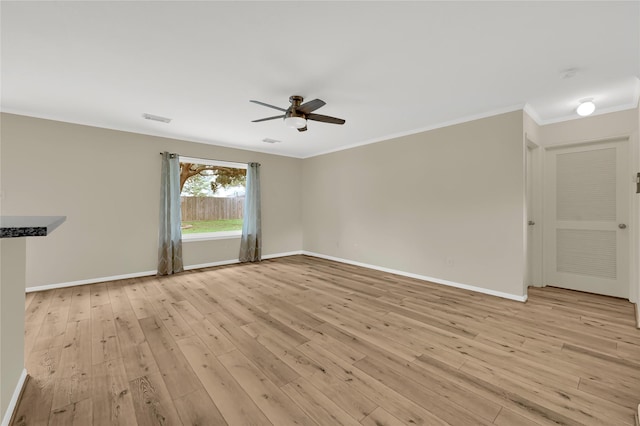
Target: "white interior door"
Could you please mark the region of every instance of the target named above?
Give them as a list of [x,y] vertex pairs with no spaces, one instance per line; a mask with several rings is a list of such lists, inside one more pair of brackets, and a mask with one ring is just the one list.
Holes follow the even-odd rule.
[[627,171],[627,141],[613,141],[566,148],[548,149],[545,163],[545,245],[545,284],[582,291],[626,298],[629,294],[628,270],[629,252],[629,201]]

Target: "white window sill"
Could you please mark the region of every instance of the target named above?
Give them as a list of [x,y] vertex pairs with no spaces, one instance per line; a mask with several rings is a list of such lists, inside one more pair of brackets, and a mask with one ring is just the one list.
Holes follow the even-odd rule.
[[230,239],[241,238],[242,232],[240,231],[223,231],[221,232],[205,233],[183,234],[181,239],[183,243],[197,241],[219,240],[222,239]]

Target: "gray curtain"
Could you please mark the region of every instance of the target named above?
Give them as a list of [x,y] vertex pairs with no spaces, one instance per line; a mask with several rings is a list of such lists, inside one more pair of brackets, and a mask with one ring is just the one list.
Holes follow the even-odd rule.
[[183,267],[181,237],[181,211],[180,186],[179,182],[180,172],[179,158],[177,154],[171,154],[165,151],[162,155],[161,190],[158,263],[158,275],[169,275],[183,271]]
[[260,163],[249,163],[247,169],[243,224],[240,251],[239,258],[240,262],[259,262],[261,259],[261,215],[260,198],[261,194],[260,189]]

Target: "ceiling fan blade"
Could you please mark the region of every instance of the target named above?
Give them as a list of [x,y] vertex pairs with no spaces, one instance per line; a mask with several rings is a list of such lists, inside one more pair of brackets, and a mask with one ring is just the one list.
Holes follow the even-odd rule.
[[254,103],[271,108],[285,112],[288,110],[276,106],[265,103],[258,101],[254,100],[250,100],[250,102]]
[[304,127],[296,129],[300,132],[308,131],[307,130],[307,126]]
[[305,103],[296,108],[296,111],[301,112],[305,114],[308,114],[320,108],[326,104],[325,102],[319,99],[315,99],[313,100]]
[[307,120],[311,120],[341,125],[345,123],[345,120],[338,118],[323,115],[317,114],[307,114],[306,116]]
[[284,118],[286,116],[282,115],[278,115],[280,116],[274,116],[261,119],[251,121],[254,122],[259,122],[271,120],[280,118]]

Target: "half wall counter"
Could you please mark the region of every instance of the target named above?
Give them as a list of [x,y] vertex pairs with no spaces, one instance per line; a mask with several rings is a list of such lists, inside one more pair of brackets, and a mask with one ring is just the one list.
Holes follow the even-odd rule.
[[36,237],[46,237],[66,220],[66,216],[0,216],[0,418],[3,425],[8,424],[27,376],[24,355],[26,257],[27,238]]

